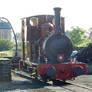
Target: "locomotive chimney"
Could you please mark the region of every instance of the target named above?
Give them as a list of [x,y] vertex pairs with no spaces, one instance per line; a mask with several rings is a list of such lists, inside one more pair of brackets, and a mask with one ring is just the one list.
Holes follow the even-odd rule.
[[55,16],[55,33],[57,33],[61,32],[62,34],[61,30],[62,31],[61,29],[60,22],[60,14],[61,8],[54,8]]

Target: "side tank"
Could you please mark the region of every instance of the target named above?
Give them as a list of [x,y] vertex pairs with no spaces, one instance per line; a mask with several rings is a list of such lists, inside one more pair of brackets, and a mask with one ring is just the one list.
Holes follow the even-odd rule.
[[60,21],[61,23],[60,18],[60,12],[61,8],[54,8],[55,14],[55,20],[54,33],[49,37],[45,40],[43,48],[45,53],[46,58],[47,56],[48,62],[46,63],[50,64],[49,63],[53,64],[65,62],[68,60],[72,52],[72,43],[70,39],[64,34],[61,27],[60,26]]

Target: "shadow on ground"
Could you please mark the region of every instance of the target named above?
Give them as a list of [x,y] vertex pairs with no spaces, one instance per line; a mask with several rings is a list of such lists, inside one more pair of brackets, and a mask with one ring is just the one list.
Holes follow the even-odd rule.
[[[0,92],[8,91],[12,90],[17,90],[18,89],[22,90],[35,89],[44,88],[44,86],[48,86],[48,85],[44,83],[38,82],[27,80],[13,80],[15,81],[7,82],[0,82]],[[50,91],[46,91],[44,92],[48,92]],[[14,92],[15,92],[16,91],[14,91]]]

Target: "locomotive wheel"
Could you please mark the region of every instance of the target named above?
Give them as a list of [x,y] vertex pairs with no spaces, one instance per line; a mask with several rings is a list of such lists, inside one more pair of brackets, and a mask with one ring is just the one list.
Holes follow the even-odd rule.
[[60,85],[60,81],[58,80],[52,80],[54,86],[55,85]]
[[56,72],[56,70],[54,66],[50,66],[46,68],[46,75],[49,77],[53,76]]
[[48,80],[47,76],[45,75],[40,75],[42,81],[47,82]]
[[64,83],[67,81],[64,79],[61,81]]
[[79,76],[83,74],[83,67],[79,66],[76,66],[73,70],[73,75],[76,76],[74,77]]

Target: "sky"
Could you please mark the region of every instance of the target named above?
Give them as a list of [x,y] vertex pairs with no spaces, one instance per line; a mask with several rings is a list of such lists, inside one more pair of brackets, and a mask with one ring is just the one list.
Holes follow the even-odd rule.
[[17,32],[21,32],[21,18],[26,17],[32,16],[33,15],[50,14],[54,14],[53,8],[56,7],[60,7],[62,8],[61,12],[61,16],[65,17],[65,30],[71,30],[69,29],[73,26],[78,26],[83,27],[83,28],[88,30],[91,26],[92,28],[92,0],[0,0],[0,17],[4,17],[8,18],[12,25],[16,33]]

